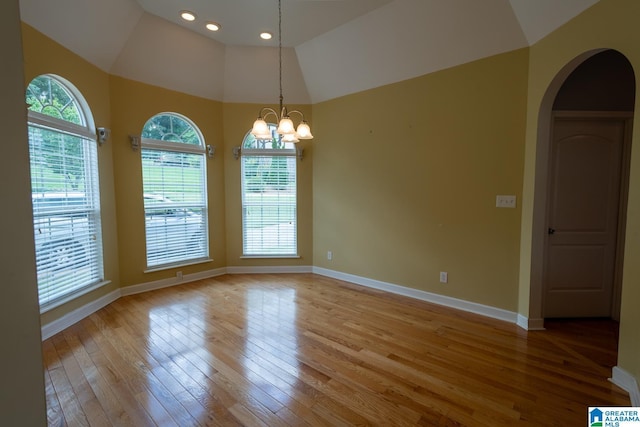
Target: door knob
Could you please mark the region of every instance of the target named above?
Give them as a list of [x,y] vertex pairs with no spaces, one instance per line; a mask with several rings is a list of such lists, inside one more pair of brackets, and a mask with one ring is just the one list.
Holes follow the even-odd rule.
[[548,234],[551,235],[555,234],[556,230],[552,228],[548,228]]

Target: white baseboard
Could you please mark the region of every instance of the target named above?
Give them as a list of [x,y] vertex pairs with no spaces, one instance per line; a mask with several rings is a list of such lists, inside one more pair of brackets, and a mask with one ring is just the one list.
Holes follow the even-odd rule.
[[389,283],[318,267],[313,267],[313,273],[349,282],[367,287],[385,291],[392,293],[409,297],[444,306],[461,310],[512,323],[517,323],[517,313],[493,307],[458,299]]
[[201,272],[185,275],[180,279],[173,277],[130,286],[125,286],[121,288],[122,296],[131,295],[168,287],[203,279],[214,277],[226,274],[226,268],[217,268],[219,269],[208,270]]
[[109,304],[117,300],[121,295],[120,289],[117,289],[77,309],[72,311],[53,321],[41,327],[42,340],[45,340],[88,316]]
[[225,269],[227,274],[267,274],[271,273],[275,274],[282,273],[312,273],[314,269],[310,266],[229,266]]
[[631,406],[636,407],[640,407],[640,390],[638,386],[638,383],[635,377],[623,369],[617,366],[612,369],[612,378],[610,378],[610,381],[624,390],[629,393],[631,401]]
[[528,330],[529,328],[529,319],[526,317],[520,314],[517,314],[517,317],[516,324],[523,329]]

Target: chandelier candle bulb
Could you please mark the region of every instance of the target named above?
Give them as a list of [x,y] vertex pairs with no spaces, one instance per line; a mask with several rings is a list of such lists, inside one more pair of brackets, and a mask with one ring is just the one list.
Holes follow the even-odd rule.
[[282,137],[282,141],[285,142],[290,142],[295,143],[299,142],[299,140],[296,133],[292,133],[294,134],[283,134]]
[[251,133],[256,136],[261,135],[259,136],[267,135],[268,138],[270,135],[269,129],[267,123],[263,120],[261,116],[256,119],[256,120],[253,125],[253,127]]
[[288,117],[283,117],[280,121],[277,131],[278,134],[284,135],[295,134],[295,131],[292,120],[287,116]]
[[296,132],[297,135],[299,139],[313,139],[313,135],[311,133],[310,127],[307,122],[303,121],[298,125]]

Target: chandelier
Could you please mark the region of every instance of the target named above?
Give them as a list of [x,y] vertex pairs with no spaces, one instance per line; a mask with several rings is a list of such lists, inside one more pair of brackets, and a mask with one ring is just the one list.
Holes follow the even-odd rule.
[[[276,132],[282,136],[282,141],[295,143],[302,139],[313,139],[309,124],[305,121],[303,113],[297,110],[288,111],[283,104],[282,77],[282,23],[281,0],[278,0],[278,43],[279,65],[279,103],[280,115],[273,109],[269,107],[263,107],[260,111],[258,117],[255,121],[251,132],[257,139],[268,140],[273,139],[269,127],[264,118],[273,115],[278,123]],[[296,128],[289,115],[294,113],[301,115],[301,121]]]

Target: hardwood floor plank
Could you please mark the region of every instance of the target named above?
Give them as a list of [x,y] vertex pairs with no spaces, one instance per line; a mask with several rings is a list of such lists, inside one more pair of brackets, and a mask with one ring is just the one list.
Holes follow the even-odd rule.
[[49,419],[69,426],[319,426],[383,425],[406,426],[568,426],[585,424],[588,406],[628,406],[629,396],[607,380],[616,361],[617,331],[615,323],[597,320],[550,322],[547,331],[525,332],[514,325],[311,274],[264,274],[256,275],[227,275],[122,298],[42,343]]
[[50,371],[59,368],[59,361],[52,340],[46,340],[43,344],[43,363],[46,368],[44,372],[45,392],[47,407],[47,414],[48,424],[51,426],[66,426],[66,422],[64,416],[54,384]]
[[78,396],[74,390],[70,379],[64,366],[65,360],[71,356],[59,353],[57,347],[62,346],[63,336],[56,336],[52,338],[52,342],[55,349],[55,356],[50,352],[50,356],[55,358],[52,369],[48,371],[55,390],[65,421],[67,425],[90,426],[83,409]]
[[[255,389],[232,368],[216,357],[214,353],[208,353],[201,347],[203,343],[193,343],[187,330],[177,323],[165,323],[165,319],[156,319],[158,324],[162,324],[165,332],[171,334],[171,341],[180,352],[190,353],[189,361],[195,363],[199,372],[205,376],[200,379],[211,395],[207,401],[217,406],[218,397],[223,400],[223,407],[229,408],[237,403],[240,397],[251,403],[251,407],[254,411],[268,414],[265,410],[272,412],[281,408],[270,396]],[[232,365],[238,365],[235,360],[227,359],[226,361]],[[236,380],[230,380],[227,376]]]
[[94,395],[104,415],[104,419],[100,416],[101,423],[97,424],[98,416],[87,413],[92,425],[133,425],[132,424],[127,414],[119,404],[118,399],[114,394],[108,385],[103,379],[76,333],[84,329],[75,325],[63,332],[65,339],[72,351],[75,359]]
[[144,380],[137,375],[134,367],[128,363],[120,354],[118,343],[112,345],[113,331],[107,327],[102,316],[102,312],[92,314],[89,319],[97,329],[94,338],[101,349],[90,356],[103,379],[108,383],[112,393],[118,397],[118,401],[134,426],[151,426],[155,424],[145,408],[136,397],[145,391]]
[[313,411],[321,417],[328,420],[332,426],[364,426],[375,425],[348,406],[326,395],[322,395],[313,406]]
[[[172,394],[197,423],[185,425],[238,425],[227,418],[228,412],[219,399],[209,393],[205,384],[194,379],[209,375],[211,370],[205,365],[194,359],[190,361],[180,356],[181,350],[177,347],[171,345],[177,342],[167,338],[159,327],[147,328],[147,334],[139,335],[140,328],[131,328],[131,333],[141,342],[148,339],[147,347],[155,362],[153,371],[159,382],[172,390]],[[131,310],[129,314],[136,320],[144,321],[139,310]]]

